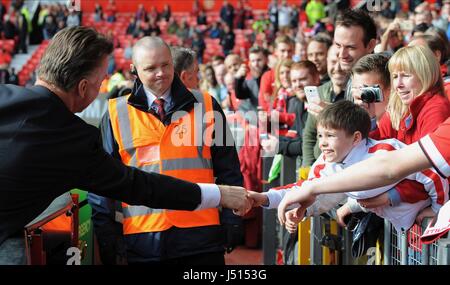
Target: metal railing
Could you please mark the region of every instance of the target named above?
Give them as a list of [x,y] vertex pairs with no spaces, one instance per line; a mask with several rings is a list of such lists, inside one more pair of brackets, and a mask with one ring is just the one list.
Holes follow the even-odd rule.
[[442,238],[428,245],[424,244],[420,242],[420,237],[429,221],[428,219],[425,219],[421,226],[415,225],[410,229],[406,231],[402,231],[398,232],[388,221],[385,221],[384,248],[383,260],[385,265],[450,265],[450,238],[448,234]]

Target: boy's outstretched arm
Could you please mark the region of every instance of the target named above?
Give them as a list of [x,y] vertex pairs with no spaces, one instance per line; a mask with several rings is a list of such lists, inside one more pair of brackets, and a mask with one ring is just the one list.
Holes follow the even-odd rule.
[[280,223],[284,224],[285,220],[285,211],[288,206],[294,203],[299,203],[306,207],[313,203],[317,195],[328,193],[336,193],[354,191],[360,191],[379,187],[395,183],[410,174],[431,167],[431,163],[422,150],[417,142],[399,150],[389,152],[372,157],[370,159],[357,163],[334,175],[321,179],[310,181],[302,185],[301,191],[292,191],[286,194],[278,208],[278,216]]

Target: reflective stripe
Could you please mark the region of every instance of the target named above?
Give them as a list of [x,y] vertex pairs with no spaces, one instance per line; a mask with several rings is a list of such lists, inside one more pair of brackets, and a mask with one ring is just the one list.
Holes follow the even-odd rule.
[[196,100],[200,103],[204,103],[203,100],[204,102],[203,98],[203,95],[200,91],[196,90],[190,90]]
[[139,169],[144,171],[146,172],[161,173],[160,167],[158,162],[157,164],[145,165],[139,167]]
[[137,163],[137,159],[136,150],[135,148],[131,149],[125,149],[130,156],[130,158],[129,165],[134,167],[138,167]]
[[212,162],[210,159],[198,158],[178,158],[180,159],[176,159],[164,160],[162,161],[162,165],[163,171],[168,170],[173,170],[194,169],[212,169]]
[[128,207],[124,207],[123,210],[123,217],[126,218],[137,216],[140,216],[154,214],[159,214],[163,212],[165,210],[161,209],[154,209],[143,206],[133,206],[129,205]]
[[113,201],[115,212],[115,221],[119,223],[122,223],[123,221],[123,211],[122,202],[115,200]]
[[117,105],[118,125],[123,146],[124,150],[128,153],[134,162],[133,166],[136,166],[135,148],[134,148],[130,122],[127,104],[128,96],[122,97],[117,98]]
[[[194,104],[194,109],[195,131],[195,146],[196,144],[199,152],[199,157],[202,157],[203,143],[203,134],[206,129],[206,124],[204,121],[204,116],[206,113],[206,109],[203,94],[197,90],[191,90],[191,91],[198,103]],[[200,120],[202,124],[202,128],[198,129],[198,120]],[[201,108],[200,112],[198,104],[200,104]]]
[[124,216],[122,212],[119,211],[115,211],[115,221],[119,223],[123,223]]

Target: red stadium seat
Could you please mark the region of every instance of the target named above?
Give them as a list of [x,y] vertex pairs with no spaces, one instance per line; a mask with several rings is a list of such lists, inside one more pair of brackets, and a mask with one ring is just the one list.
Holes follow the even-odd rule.
[[14,40],[0,40],[0,47],[4,48],[8,53],[12,53],[14,50]]

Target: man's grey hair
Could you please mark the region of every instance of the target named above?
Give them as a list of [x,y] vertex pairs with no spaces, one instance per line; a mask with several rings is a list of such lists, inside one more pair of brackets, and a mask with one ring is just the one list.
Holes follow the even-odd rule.
[[91,28],[83,27],[69,27],[61,30],[55,35],[46,50],[40,62],[37,72],[38,78],[67,92],[75,88],[82,79],[91,75],[101,64],[105,57],[110,55],[113,50],[113,44],[103,35]]
[[170,48],[165,41],[160,38],[161,37],[152,36],[146,36],[137,41],[133,47],[132,54],[132,61],[135,66],[137,65],[138,61],[138,51],[142,49],[152,49],[156,48],[165,47],[170,50]]
[[176,47],[171,47],[171,52],[173,60],[174,68],[175,72],[179,77],[181,73],[183,71],[189,70],[192,67],[197,56],[196,52],[194,50],[187,48],[175,46]]

